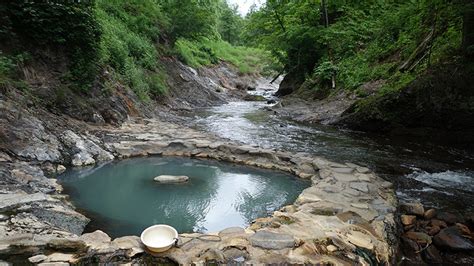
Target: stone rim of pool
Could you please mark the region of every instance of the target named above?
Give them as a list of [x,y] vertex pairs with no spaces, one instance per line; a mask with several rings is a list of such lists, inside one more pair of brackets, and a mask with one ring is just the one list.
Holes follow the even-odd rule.
[[[203,132],[154,119],[125,121],[119,128],[101,128],[103,135],[113,134],[114,138],[104,138],[102,144],[117,158],[154,155],[205,158],[270,169],[281,170],[311,181],[311,186],[303,191],[292,205],[285,206],[268,217],[259,218],[248,228],[232,232],[224,229],[214,236],[214,241],[209,241],[207,236],[200,234],[180,234],[180,242],[177,247],[159,255],[159,259],[180,264],[190,264],[210,260],[224,263],[236,255],[245,258],[245,263],[253,264],[262,263],[361,263],[368,260],[386,264],[395,264],[398,243],[396,215],[397,200],[391,183],[382,179],[369,169],[350,163],[336,163],[310,154],[285,152],[232,143]],[[141,263],[149,261],[138,236],[127,236],[114,239],[99,231],[78,236],[88,219],[72,209],[66,198],[45,193],[11,194],[0,195],[0,208],[8,208],[17,201],[38,203],[37,210],[47,214],[57,224],[50,224],[39,236],[26,239],[19,234],[11,236],[5,244],[6,254],[20,254],[32,256],[31,249],[53,255],[44,257],[48,260],[62,256],[59,261],[74,263],[92,261],[119,261]],[[323,250],[321,256],[312,256],[310,250]],[[50,186],[50,180],[38,179],[42,184]],[[109,160],[110,156],[98,157],[96,161]],[[294,246],[290,247],[291,239],[280,235],[290,236],[294,241]],[[53,192],[60,192],[60,185]],[[262,235],[261,231],[272,232]],[[15,234],[20,229],[15,227]]]

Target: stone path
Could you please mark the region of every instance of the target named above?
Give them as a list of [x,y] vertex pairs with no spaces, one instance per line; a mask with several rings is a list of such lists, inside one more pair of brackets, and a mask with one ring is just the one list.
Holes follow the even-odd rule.
[[[295,203],[274,212],[272,216],[257,219],[247,228],[230,228],[211,234],[181,234],[178,246],[162,254],[151,254],[145,251],[138,238],[133,236],[119,238],[112,241],[106,234],[99,231],[78,236],[77,226],[87,221],[86,217],[74,216],[71,228],[60,228],[58,210],[51,211],[55,219],[42,219],[32,212],[22,212],[20,205],[41,202],[35,207],[44,211],[51,202],[63,207],[63,212],[74,212],[59,195],[36,194],[31,191],[23,192],[28,197],[18,197],[20,192],[8,192],[0,196],[7,200],[0,203],[0,212],[8,210],[10,216],[0,223],[0,259],[8,259],[14,254],[28,255],[31,262],[65,262],[69,263],[98,261],[105,262],[115,261],[145,263],[173,261],[182,264],[214,262],[279,263],[306,263],[367,264],[371,262],[393,263],[398,244],[397,227],[394,216],[397,203],[391,183],[383,180],[366,168],[351,163],[339,164],[306,154],[297,154],[232,143],[207,134],[177,125],[149,119],[125,123],[119,128],[91,128],[92,134],[65,133],[68,146],[78,146],[69,159],[76,165],[83,165],[113,158],[123,158],[135,156],[183,156],[207,159],[212,159],[288,172],[302,178],[311,180],[312,185],[301,193]],[[11,222],[23,213],[29,214],[41,224],[42,231],[21,230]],[[17,162],[12,162],[10,158],[0,162],[6,164],[11,176],[15,170],[19,171]],[[2,237],[1,230],[6,231]],[[56,191],[60,190],[55,183]]]

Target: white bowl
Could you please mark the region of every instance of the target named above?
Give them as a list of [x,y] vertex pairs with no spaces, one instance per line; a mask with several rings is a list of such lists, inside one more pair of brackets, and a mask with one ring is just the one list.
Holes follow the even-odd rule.
[[170,248],[174,245],[178,238],[178,233],[172,226],[161,224],[160,224],[149,227],[142,232],[141,237],[142,242],[150,251],[155,252],[164,252]]

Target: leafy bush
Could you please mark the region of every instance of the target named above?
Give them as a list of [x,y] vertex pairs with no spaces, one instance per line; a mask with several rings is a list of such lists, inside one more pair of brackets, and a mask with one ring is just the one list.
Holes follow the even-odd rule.
[[159,67],[158,62],[159,55],[154,43],[159,37],[161,25],[165,25],[168,22],[161,12],[160,6],[154,0],[137,1],[102,0],[98,2],[97,17],[103,29],[103,33],[101,41],[101,55],[100,59],[102,65],[110,65],[117,71],[120,79],[130,86],[140,99],[145,101],[149,100],[150,96],[166,92],[166,78],[163,72]]

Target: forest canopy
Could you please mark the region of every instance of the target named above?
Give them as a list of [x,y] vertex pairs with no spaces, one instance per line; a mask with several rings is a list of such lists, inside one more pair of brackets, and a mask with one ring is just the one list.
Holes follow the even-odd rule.
[[143,99],[166,93],[165,76],[157,58],[168,55],[175,55],[186,64],[196,67],[217,63],[221,60],[229,61],[238,67],[241,73],[262,72],[272,69],[277,72],[288,73],[287,77],[294,80],[294,86],[281,94],[290,93],[304,83],[303,87],[326,95],[335,89],[357,90],[362,84],[372,80],[384,80],[388,90],[398,89],[414,79],[417,74],[429,66],[460,56],[472,56],[472,2],[461,0],[430,0],[414,1],[388,0],[366,1],[336,0],[269,0],[259,8],[253,7],[246,17],[242,17],[235,6],[231,6],[224,0],[92,0],[88,1],[6,1],[0,5],[1,22],[0,37],[8,47],[17,47],[11,55],[1,55],[0,75],[6,81],[19,61],[28,59],[27,52],[36,47],[61,47],[69,58],[70,70],[66,77],[78,89],[87,90],[102,69],[111,68],[116,78],[127,84]]

